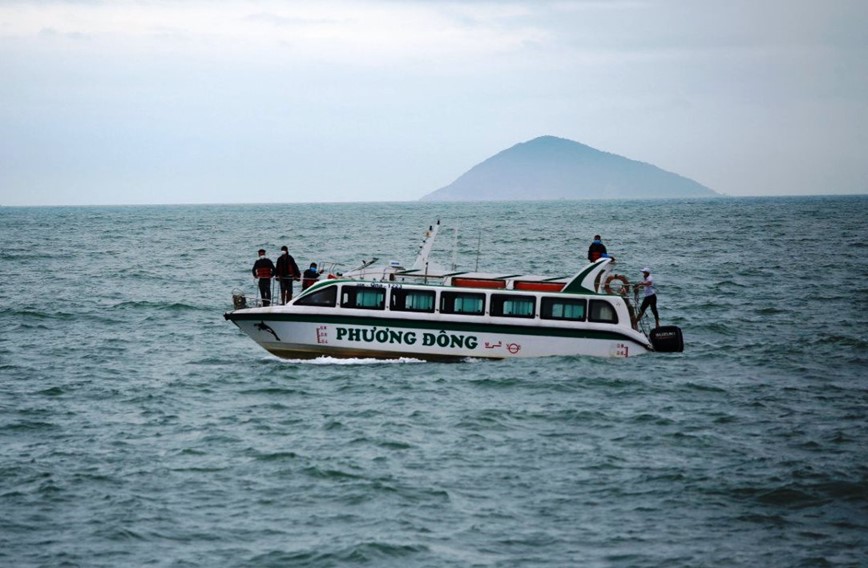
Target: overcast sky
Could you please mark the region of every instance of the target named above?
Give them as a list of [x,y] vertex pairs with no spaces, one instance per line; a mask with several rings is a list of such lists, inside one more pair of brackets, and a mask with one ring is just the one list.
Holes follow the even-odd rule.
[[510,146],[543,135],[561,136],[675,172],[730,195],[868,193],[868,0],[579,1],[516,0],[512,1],[339,0],[335,1],[145,0],[3,0],[0,4],[0,205],[356,201],[412,200],[448,184],[475,164]]

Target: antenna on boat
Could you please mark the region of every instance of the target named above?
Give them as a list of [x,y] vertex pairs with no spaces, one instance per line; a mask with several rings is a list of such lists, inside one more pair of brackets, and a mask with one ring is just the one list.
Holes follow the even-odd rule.
[[429,256],[431,253],[437,233],[440,227],[440,222],[438,218],[437,223],[429,226],[428,230],[424,234],[422,243],[416,259],[411,269],[422,270],[429,263]]
[[479,230],[478,235],[478,242],[477,247],[476,262],[475,271],[478,272],[478,267],[479,259],[481,244],[481,230]]
[[458,235],[458,229],[456,226],[454,229],[454,234],[453,251],[452,260],[451,271],[456,271],[457,267],[457,257]]

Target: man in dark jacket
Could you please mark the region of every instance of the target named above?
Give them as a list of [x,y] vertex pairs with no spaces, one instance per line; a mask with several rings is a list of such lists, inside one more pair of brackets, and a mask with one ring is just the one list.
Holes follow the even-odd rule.
[[276,265],[276,277],[278,278],[280,286],[280,304],[287,304],[292,298],[293,286],[292,281],[300,279],[301,273],[293,257],[289,254],[286,246],[281,247],[282,254],[278,259]]
[[602,243],[600,235],[595,235],[593,241],[589,247],[588,252],[588,258],[589,262],[594,262],[602,257],[607,256],[607,251],[605,245]]
[[259,288],[263,306],[269,306],[271,302],[271,280],[275,272],[275,268],[273,262],[265,256],[266,252],[263,248],[258,250],[259,258],[254,264],[252,269],[253,277],[259,280]]

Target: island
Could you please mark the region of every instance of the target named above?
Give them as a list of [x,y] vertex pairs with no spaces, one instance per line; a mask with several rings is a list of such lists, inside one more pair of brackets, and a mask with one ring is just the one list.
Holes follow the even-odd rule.
[[506,149],[478,164],[446,186],[423,196],[420,200],[459,201],[587,199],[611,199],[711,197],[720,195],[711,189],[693,180],[646,163],[602,151],[572,140],[551,136],[542,136]]

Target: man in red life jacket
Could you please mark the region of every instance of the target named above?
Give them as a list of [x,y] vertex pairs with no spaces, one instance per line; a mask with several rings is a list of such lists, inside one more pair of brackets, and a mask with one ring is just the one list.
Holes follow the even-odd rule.
[[275,274],[279,280],[280,288],[280,303],[286,305],[292,298],[293,280],[299,280],[301,275],[300,271],[293,257],[289,254],[287,246],[281,246],[281,256],[277,259]]
[[258,250],[259,258],[254,264],[252,270],[254,278],[259,280],[259,288],[263,306],[269,306],[271,302],[271,280],[275,272],[275,267],[272,261],[265,256],[266,252],[263,248]]

